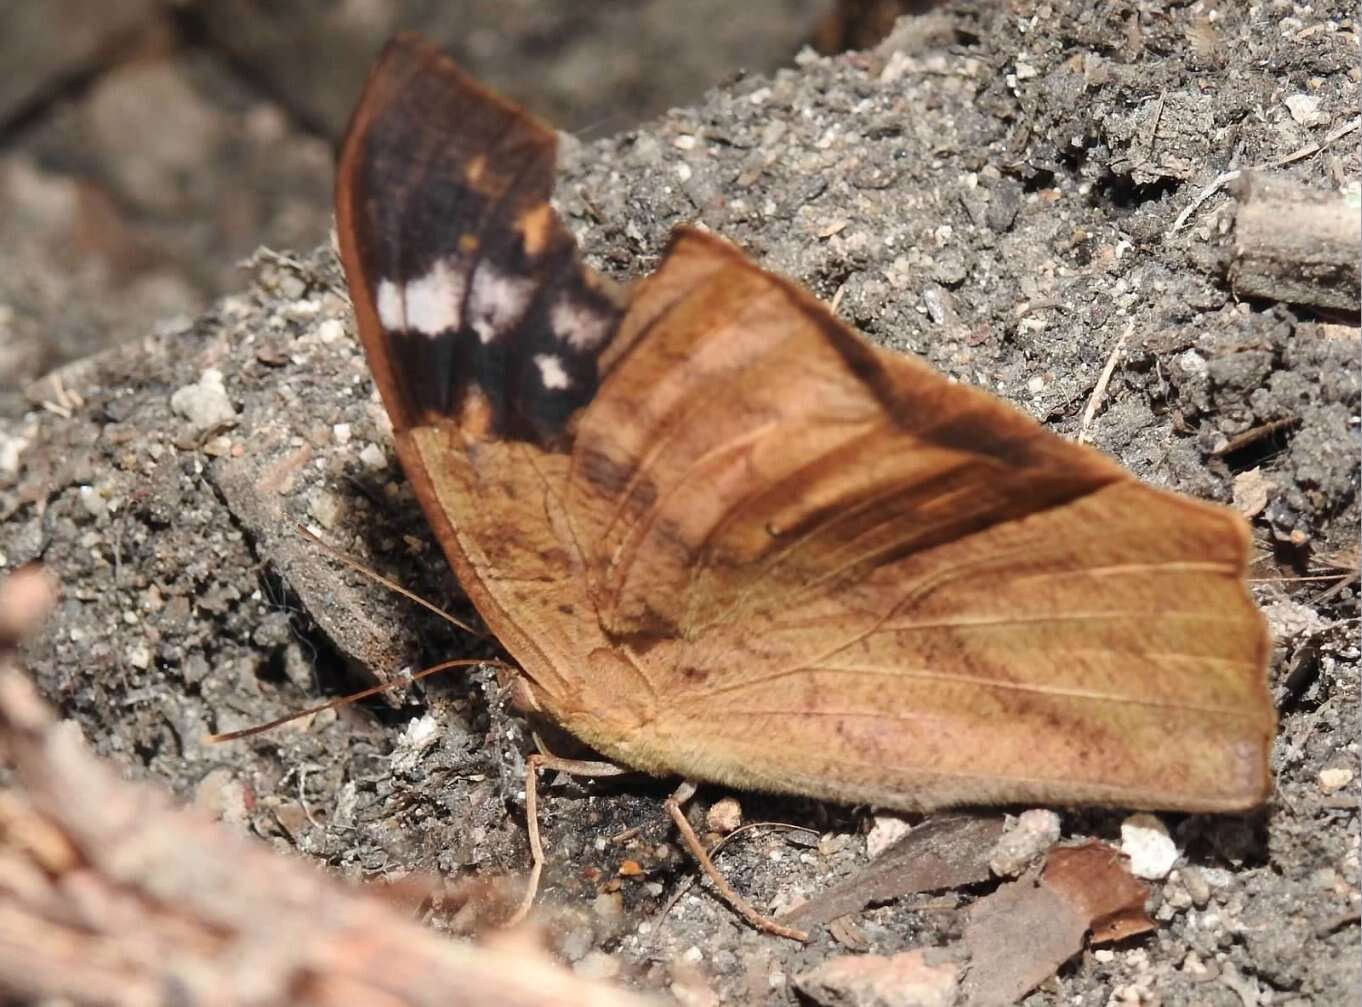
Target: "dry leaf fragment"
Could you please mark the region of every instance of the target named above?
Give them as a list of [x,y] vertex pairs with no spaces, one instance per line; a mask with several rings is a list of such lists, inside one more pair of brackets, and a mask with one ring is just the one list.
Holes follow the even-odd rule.
[[1095,943],[1117,940],[1152,929],[1154,924],[1143,909],[1148,890],[1123,866],[1119,852],[1102,843],[1090,843],[1082,846],[1053,849],[1038,880],[1030,878],[1007,884],[972,906],[963,942],[972,962],[964,984],[965,1000],[974,1007],[998,1007],[1013,1003],[1042,982],[1082,948],[1084,935],[1090,931]]
[[1118,941],[1153,929],[1155,925],[1144,909],[1149,888],[1131,874],[1119,852],[1107,844],[1092,842],[1081,846],[1056,848],[1050,855],[1041,876],[1041,883],[1059,894],[1077,911],[1084,915],[1094,943]]

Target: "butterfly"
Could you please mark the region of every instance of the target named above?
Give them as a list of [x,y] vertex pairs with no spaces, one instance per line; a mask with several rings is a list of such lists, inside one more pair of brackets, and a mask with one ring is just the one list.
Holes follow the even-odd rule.
[[918,360],[872,346],[799,285],[763,270],[730,243],[694,227],[676,230],[658,268],[623,295],[581,263],[572,237],[551,206],[556,137],[525,111],[485,90],[435,47],[409,34],[391,41],[372,72],[342,144],[336,190],[338,240],[360,334],[406,476],[465,593],[517,666],[530,708],[622,767],[731,786],[906,810],[1012,803],[1216,811],[1251,809],[1266,799],[1275,712],[1266,686],[1267,630],[1243,580],[1251,540],[1245,521],[1226,508],[1150,487],[1098,452],[1062,439],[993,396],[953,382]]

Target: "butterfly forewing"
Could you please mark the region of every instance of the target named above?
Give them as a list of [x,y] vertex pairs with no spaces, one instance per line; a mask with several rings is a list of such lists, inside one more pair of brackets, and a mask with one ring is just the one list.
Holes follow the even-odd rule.
[[568,416],[591,399],[596,387],[596,358],[613,333],[620,312],[601,282],[577,263],[574,243],[549,205],[554,169],[555,135],[522,110],[485,91],[435,48],[409,35],[391,41],[372,72],[345,139],[337,177],[337,222],[342,254],[362,336],[387,408],[398,431],[455,418],[501,436],[546,443],[560,439]]
[[603,284],[577,262],[572,241],[548,203],[554,168],[554,134],[531,116],[484,90],[438,50],[413,36],[400,36],[387,47],[372,72],[343,144],[336,184],[337,233],[361,339],[395,432],[395,445],[409,480],[460,581],[491,629],[541,687],[564,696],[592,645],[576,632],[596,625],[587,617],[582,566],[555,504],[564,482],[568,457],[553,448],[567,440],[567,420],[595,393],[598,354],[608,345],[621,312]]

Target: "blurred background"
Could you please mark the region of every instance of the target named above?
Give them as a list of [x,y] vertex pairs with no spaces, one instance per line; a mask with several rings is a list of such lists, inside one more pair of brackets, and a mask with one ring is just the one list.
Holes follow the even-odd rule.
[[804,45],[828,53],[871,46],[891,29],[895,15],[929,5],[906,0],[295,0],[21,0],[0,5],[0,415],[23,411],[25,384],[63,363],[167,325],[184,325],[219,295],[243,285],[238,263],[258,247],[307,250],[324,240],[330,225],[331,154],[374,53],[399,28],[416,28],[441,43],[478,76],[584,140],[623,131],[670,107],[693,103],[705,90],[743,73],[768,73],[791,62]]

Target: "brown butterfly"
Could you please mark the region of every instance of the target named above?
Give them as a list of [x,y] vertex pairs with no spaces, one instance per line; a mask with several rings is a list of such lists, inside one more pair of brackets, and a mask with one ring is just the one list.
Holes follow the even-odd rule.
[[761,270],[730,244],[695,229],[678,229],[659,268],[623,302],[578,261],[574,242],[548,203],[554,175],[554,132],[474,82],[426,42],[404,35],[390,43],[371,75],[342,147],[336,195],[340,246],[360,331],[407,476],[466,593],[521,670],[533,710],[620,764],[657,774],[906,810],[979,803],[1049,803],[1208,811],[1249,809],[1265,800],[1275,716],[1264,679],[1269,637],[1243,581],[1250,538],[1244,521],[1227,509],[1148,487],[1098,452],[1064,441],[994,397],[951,382],[919,361],[872,347],[799,286]]

